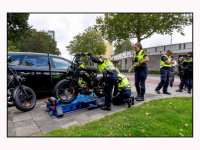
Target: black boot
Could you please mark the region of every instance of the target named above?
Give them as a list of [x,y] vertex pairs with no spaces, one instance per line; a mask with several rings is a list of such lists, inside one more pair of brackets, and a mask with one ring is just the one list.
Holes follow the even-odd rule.
[[130,98],[128,98],[123,101],[126,103],[127,103],[129,109],[132,105],[132,99]]
[[177,92],[182,92],[182,89],[178,89],[178,90],[175,91]]
[[135,98],[137,101],[137,97],[138,98],[142,95],[139,93],[138,94]]
[[132,105],[134,105],[134,97],[130,97],[132,98]]
[[141,94],[140,98],[139,96],[137,100],[136,98],[136,101],[144,101],[144,94]]
[[190,91],[189,89],[187,93],[191,94],[191,89]]
[[111,111],[111,106],[103,105],[102,104],[101,109],[104,110]]

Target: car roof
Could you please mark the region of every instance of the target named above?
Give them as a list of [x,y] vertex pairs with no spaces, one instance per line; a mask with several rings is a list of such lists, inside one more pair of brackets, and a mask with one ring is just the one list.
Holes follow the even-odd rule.
[[[40,53],[26,52],[8,52],[8,54],[21,55],[31,55],[29,56],[33,55],[46,56],[47,56],[47,53]],[[50,54],[50,56],[52,56],[65,59],[69,61],[71,61],[63,57],[56,55]]]

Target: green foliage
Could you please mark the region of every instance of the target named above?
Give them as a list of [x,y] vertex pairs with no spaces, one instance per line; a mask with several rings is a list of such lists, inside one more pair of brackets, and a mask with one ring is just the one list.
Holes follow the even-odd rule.
[[160,70],[148,70],[148,74],[160,74]]
[[19,52],[20,50],[21,49],[17,49],[17,44],[13,43],[13,42],[8,40],[8,50],[7,48],[8,52]]
[[134,48],[133,43],[129,40],[123,40],[118,43],[116,43],[114,44],[115,50],[115,55],[123,52],[126,51],[134,50]]
[[74,37],[73,36],[73,41],[70,41],[70,45],[66,46],[66,47],[70,54],[81,53],[89,52],[95,55],[100,55],[105,54],[106,50],[106,45],[105,47],[104,41],[100,33],[101,32],[96,31],[93,27],[88,27],[87,30],[86,28],[82,34],[80,33]]
[[122,65],[120,64],[116,64],[116,66],[120,71],[122,67]]
[[[148,74],[160,74],[160,70],[148,70]],[[128,69],[120,69],[119,71],[123,73],[128,73]],[[175,75],[178,75],[179,72],[177,71],[175,71]],[[133,73],[134,71],[134,69],[130,71]]]
[[8,37],[7,35],[8,40],[13,42],[15,43],[19,40],[22,35],[25,36],[29,36],[29,31],[30,33],[31,26],[28,25],[28,21],[29,15],[28,13],[7,13],[7,29]]
[[90,122],[83,125],[75,125],[71,126],[67,129],[55,129],[41,136],[51,136],[56,137],[54,136],[71,137],[184,137],[192,137],[193,135],[192,98],[193,97],[174,97],[170,98],[158,99],[147,102],[135,107],[134,106],[123,111],[114,113],[112,115],[108,115],[96,121]]
[[184,27],[192,24],[192,14],[170,13],[159,14],[155,13],[124,13],[112,14],[114,13],[108,14],[109,13],[105,14],[104,18],[101,16],[97,17],[96,22],[95,28],[99,30],[106,39],[107,40],[111,43],[114,41],[120,42],[122,40],[137,38],[138,43],[144,39],[150,38],[154,33],[165,35],[163,34],[172,34],[173,30],[176,29],[176,31],[182,35],[184,35],[183,31]]
[[61,53],[57,47],[57,43],[48,33],[44,31],[41,31],[37,32],[34,28],[31,32],[31,33],[30,37],[21,37],[18,43],[18,48],[19,48],[21,52],[28,52],[43,53],[47,53],[49,51],[50,54],[61,55]]

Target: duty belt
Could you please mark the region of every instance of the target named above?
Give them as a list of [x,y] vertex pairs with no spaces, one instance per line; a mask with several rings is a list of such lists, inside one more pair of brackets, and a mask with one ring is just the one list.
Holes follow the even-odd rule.
[[[119,89],[124,90],[130,90],[131,88],[131,86],[132,85],[128,84]],[[129,85],[130,87],[128,87]]]

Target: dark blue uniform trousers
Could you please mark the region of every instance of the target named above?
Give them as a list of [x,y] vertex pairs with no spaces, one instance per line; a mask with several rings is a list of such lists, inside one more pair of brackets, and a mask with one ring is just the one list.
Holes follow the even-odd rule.
[[105,104],[108,108],[109,107],[111,106],[112,98],[112,94],[113,86],[117,83],[118,77],[117,73],[112,73],[114,74],[107,74],[107,77],[105,79],[105,85],[104,89],[105,95]]
[[156,90],[160,90],[163,86],[163,92],[167,92],[168,87],[169,83],[169,69],[162,69],[161,67],[160,72],[161,80],[157,87],[156,86]]
[[148,69],[146,66],[144,69],[136,69],[135,72],[135,82],[136,90],[138,94],[141,93],[141,94],[145,94],[145,82],[147,77]]
[[119,94],[115,96],[116,97],[112,99],[113,106],[114,105],[119,105],[125,102],[123,101],[126,100],[128,98],[130,98],[131,94],[131,90],[128,90],[124,91],[124,90],[119,93]]
[[192,86],[193,74],[193,72],[191,71],[187,71],[189,72],[184,72],[183,76],[182,77],[180,85],[180,89],[183,89],[183,87],[187,81],[188,79],[188,90],[191,90]]

